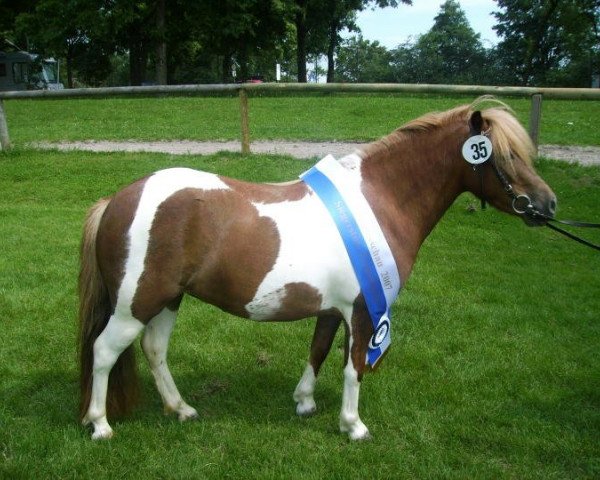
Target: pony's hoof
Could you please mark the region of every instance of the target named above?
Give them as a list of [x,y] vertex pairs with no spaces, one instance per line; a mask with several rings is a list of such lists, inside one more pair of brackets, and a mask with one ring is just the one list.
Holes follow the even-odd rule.
[[92,435],[92,440],[107,440],[112,438],[114,434],[113,430],[109,427],[99,427],[94,429],[94,431]]
[[180,422],[184,422],[194,420],[198,420],[199,416],[198,412],[193,408],[188,405],[186,405],[186,406],[178,411],[178,419]]
[[360,421],[359,421],[350,425],[344,422],[340,422],[340,431],[343,433],[347,433],[350,440],[355,441],[362,441],[371,440],[372,438],[367,427]]
[[363,432],[348,432],[349,438],[352,441],[360,441],[358,442],[366,441],[370,441],[372,440],[372,436],[368,430],[367,430]]
[[296,411],[297,415],[303,417],[307,417],[311,416],[315,414],[317,410],[316,404],[313,399],[306,400],[297,403],[296,407]]

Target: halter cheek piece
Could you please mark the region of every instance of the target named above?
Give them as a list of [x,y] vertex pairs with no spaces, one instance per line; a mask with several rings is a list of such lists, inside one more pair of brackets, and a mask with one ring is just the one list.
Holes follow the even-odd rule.
[[[477,172],[480,178],[480,188],[481,208],[486,210],[486,199],[484,185],[484,166],[489,163],[492,167],[495,174],[508,196],[512,198],[512,208],[518,215],[528,214],[534,211],[533,205],[528,195],[524,194],[516,194],[512,186],[504,174],[497,165],[494,158],[493,150],[488,159],[481,163],[473,165],[473,169]],[[470,132],[470,136],[482,135],[488,138],[491,129],[479,132],[471,125]]]
[[[545,226],[569,238],[596,250],[600,250],[600,246],[592,243],[560,228],[550,223],[553,222],[576,227],[589,228],[600,228],[600,224],[567,220],[559,220],[545,214],[536,209],[528,195],[524,194],[517,195],[505,175],[495,162],[493,152],[485,162],[473,166],[473,169],[479,174],[480,180],[481,205],[482,209],[486,209],[486,199],[484,189],[484,181],[483,170],[485,165],[489,162],[496,176],[502,185],[508,196],[512,198],[512,205],[513,211],[519,215],[526,215],[534,219],[541,219],[546,221]],[[479,133],[471,126],[470,136],[478,135],[489,136],[490,129]]]

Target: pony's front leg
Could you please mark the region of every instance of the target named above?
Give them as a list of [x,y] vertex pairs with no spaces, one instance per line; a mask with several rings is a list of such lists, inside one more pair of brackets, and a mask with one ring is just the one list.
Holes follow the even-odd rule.
[[300,416],[308,416],[313,414],[316,410],[316,404],[313,396],[316,382],[316,378],[322,365],[330,350],[335,336],[341,322],[341,316],[333,314],[318,315],[312,341],[310,354],[308,363],[302,376],[294,392],[293,398],[297,402],[296,413]]
[[363,302],[356,301],[354,310],[350,324],[347,329],[349,350],[347,354],[346,364],[344,368],[344,384],[340,417],[340,432],[348,433],[350,440],[363,440],[371,438],[368,429],[359,417],[358,409],[360,385],[366,365],[366,358],[368,343],[373,331],[369,316]]

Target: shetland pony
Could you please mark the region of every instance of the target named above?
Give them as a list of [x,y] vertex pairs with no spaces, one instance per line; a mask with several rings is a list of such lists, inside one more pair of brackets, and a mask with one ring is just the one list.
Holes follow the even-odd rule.
[[[88,213],[83,233],[79,287],[81,422],[93,425],[93,439],[110,438],[113,433],[106,414],[126,413],[135,401],[135,368],[131,343],[143,332],[141,343],[166,410],[175,413],[181,421],[198,417],[197,411],[182,399],[167,365],[167,347],[183,294],[190,294],[229,313],[258,321],[285,321],[317,316],[308,362],[293,395],[298,415],[311,415],[316,409],[313,394],[318,373],[341,323],[346,330],[343,392],[339,426],[352,439],[366,439],[370,433],[358,414],[359,388],[364,375],[367,345],[374,330],[360,288],[341,239],[326,209],[311,189],[301,180],[280,184],[257,184],[184,168],[174,168],[154,173],[97,202]],[[430,113],[399,128],[387,136],[338,161],[359,184],[387,240],[403,283],[409,278],[420,245],[460,193],[470,191],[503,212],[518,214],[495,171],[501,171],[511,184],[513,193],[528,200],[536,210],[552,216],[557,203],[554,194],[532,168],[533,146],[525,130],[503,104],[485,99],[441,113]],[[461,156],[461,147],[474,132],[486,134],[493,146],[495,168],[488,162],[476,169]],[[521,214],[528,225],[543,224],[544,220]]]

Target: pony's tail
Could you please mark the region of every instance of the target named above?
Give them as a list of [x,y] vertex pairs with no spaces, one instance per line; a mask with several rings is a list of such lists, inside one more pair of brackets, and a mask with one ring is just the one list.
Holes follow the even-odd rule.
[[[89,211],[85,221],[80,252],[80,269],[78,286],[79,298],[79,352],[80,374],[80,419],[84,417],[88,409],[92,392],[94,353],[94,343],[106,326],[111,315],[112,308],[107,287],[102,277],[97,260],[96,241],[101,219],[110,202],[110,198],[105,198],[98,201]],[[109,415],[116,416],[128,413],[137,401],[139,392],[134,350],[131,345],[120,356],[110,372],[107,396],[107,410]]]

